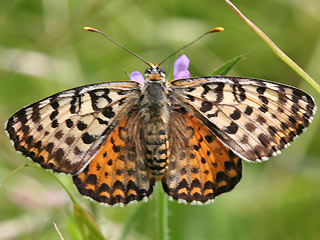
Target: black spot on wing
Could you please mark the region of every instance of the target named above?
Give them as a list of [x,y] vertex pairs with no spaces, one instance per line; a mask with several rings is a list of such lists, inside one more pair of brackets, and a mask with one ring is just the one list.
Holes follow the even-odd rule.
[[238,130],[238,125],[233,122],[228,126],[226,127],[225,131],[229,134],[235,134]]
[[109,119],[114,117],[115,116],[115,112],[113,110],[111,106],[109,106],[105,108],[102,113],[105,117],[109,118]]
[[213,105],[211,102],[207,101],[203,101],[200,108],[200,111],[205,112],[210,111],[212,109]]
[[95,141],[96,137],[92,135],[90,135],[90,134],[86,132],[86,134],[85,132],[82,136],[82,139],[83,143],[88,144],[90,144]]
[[238,120],[241,116],[241,112],[237,109],[233,110],[235,111],[230,115],[230,118],[234,120]]

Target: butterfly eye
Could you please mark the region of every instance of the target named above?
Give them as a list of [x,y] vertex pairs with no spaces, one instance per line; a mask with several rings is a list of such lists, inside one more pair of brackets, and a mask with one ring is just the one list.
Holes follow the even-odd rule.
[[162,68],[157,68],[158,71],[161,76],[165,76],[166,74],[164,69]]
[[145,72],[146,76],[148,74],[151,74],[152,70],[152,68],[147,68]]

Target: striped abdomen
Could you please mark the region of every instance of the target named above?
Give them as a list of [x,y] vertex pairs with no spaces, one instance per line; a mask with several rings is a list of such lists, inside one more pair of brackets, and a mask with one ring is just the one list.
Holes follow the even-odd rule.
[[168,140],[166,128],[164,122],[160,119],[153,119],[149,122],[145,124],[144,132],[144,136],[146,151],[146,160],[147,166],[150,171],[155,177],[160,176],[164,174],[167,168],[168,160]]

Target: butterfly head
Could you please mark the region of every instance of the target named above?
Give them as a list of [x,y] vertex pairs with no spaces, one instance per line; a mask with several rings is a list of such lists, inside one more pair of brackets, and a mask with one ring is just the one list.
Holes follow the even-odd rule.
[[160,68],[158,65],[154,65],[151,63],[150,62],[150,67],[146,69],[145,73],[146,81],[152,81],[150,82],[159,81],[165,81],[166,75],[164,69]]

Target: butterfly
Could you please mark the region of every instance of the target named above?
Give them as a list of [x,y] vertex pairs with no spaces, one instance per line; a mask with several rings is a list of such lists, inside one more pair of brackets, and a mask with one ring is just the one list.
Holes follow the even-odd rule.
[[193,204],[202,204],[212,202],[217,195],[232,190],[242,177],[242,161],[259,162],[277,154],[284,148],[309,125],[313,118],[316,108],[313,98],[302,90],[289,86],[258,79],[242,77],[213,76],[177,79],[168,83],[164,70],[158,65],[148,64],[144,83],[129,81],[100,83],[75,88],[58,93],[21,109],[8,120],[6,130],[16,150],[38,163],[44,168],[73,175],[73,181],[80,193],[100,202],[110,205],[123,204],[148,198],[152,193],[155,181],[161,181],[164,190],[172,199]]

